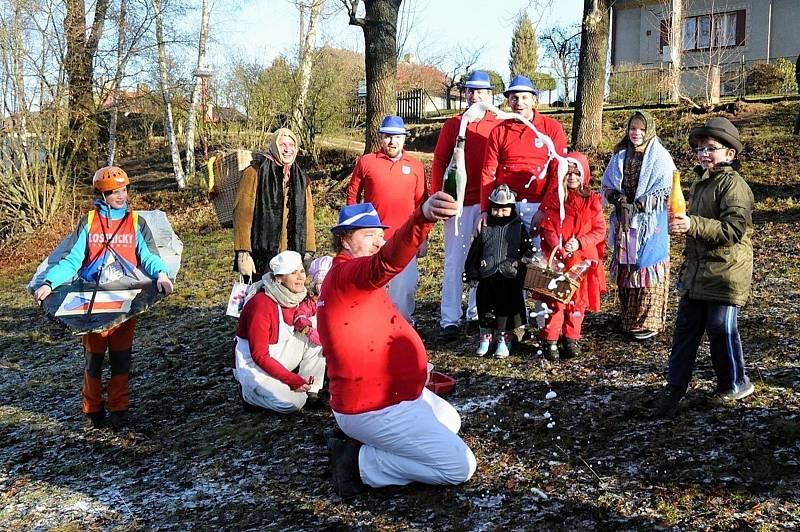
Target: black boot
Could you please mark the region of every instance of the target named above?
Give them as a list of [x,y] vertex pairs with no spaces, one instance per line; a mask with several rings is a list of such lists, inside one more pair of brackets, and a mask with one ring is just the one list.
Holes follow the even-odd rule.
[[360,478],[358,462],[359,452],[361,443],[351,439],[344,440],[337,437],[330,437],[327,442],[334,491],[343,499],[348,499],[364,491],[364,485]]
[[554,362],[558,362],[560,358],[559,352],[558,345],[556,341],[545,341],[543,346],[544,350],[544,357],[549,361]]
[[124,429],[128,427],[130,422],[128,412],[127,410],[123,410],[119,411],[114,411],[109,413],[109,422],[111,426],[114,430],[120,430]]
[[565,359],[569,359],[581,356],[581,351],[577,340],[571,339],[565,339],[563,345],[563,352],[562,357]]
[[85,414],[88,421],[92,428],[99,429],[104,427],[105,423],[106,414],[105,410],[101,410],[97,412],[90,412]]
[[679,413],[679,404],[686,392],[686,389],[670,385],[666,385],[657,400],[653,413],[653,418],[668,419],[676,418]]

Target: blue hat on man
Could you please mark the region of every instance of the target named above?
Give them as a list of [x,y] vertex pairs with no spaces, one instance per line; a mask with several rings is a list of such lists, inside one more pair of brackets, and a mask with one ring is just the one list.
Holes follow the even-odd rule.
[[403,119],[399,116],[393,115],[389,115],[384,118],[379,129],[379,133],[391,135],[406,135],[407,131],[405,127]]
[[530,79],[522,75],[518,75],[513,78],[504,92],[504,96],[507,97],[512,93],[519,92],[530,92],[537,96],[539,95],[539,91],[535,89]]
[[369,202],[347,205],[341,208],[339,212],[339,223],[330,230],[335,233],[351,230],[369,228],[381,228],[385,229],[389,227],[381,223],[379,216],[373,204]]
[[490,80],[489,75],[483,71],[477,70],[472,72],[469,76],[467,80],[464,84],[464,87],[474,89],[493,89]]

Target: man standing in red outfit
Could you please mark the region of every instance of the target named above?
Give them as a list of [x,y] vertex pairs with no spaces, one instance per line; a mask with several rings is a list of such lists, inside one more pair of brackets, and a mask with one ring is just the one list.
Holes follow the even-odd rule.
[[[516,209],[529,231],[534,227],[533,236],[537,235],[536,224],[542,216],[536,214],[546,191],[556,185],[557,163],[548,149],[547,143],[526,125],[514,118],[503,121],[493,129],[488,139],[482,175],[480,200],[482,216],[487,212],[490,194],[498,185],[505,184],[517,195]],[[541,134],[550,138],[557,154],[563,157],[567,152],[567,138],[562,126],[556,119],[544,116],[535,109],[538,99],[538,92],[527,77],[520,75],[511,80],[509,87],[504,93],[513,112],[530,121]],[[534,238],[534,246],[538,248],[538,238]]]
[[[381,140],[381,149],[361,157],[356,164],[347,193],[347,204],[352,205],[361,202],[369,202],[373,204],[381,219],[389,226],[385,233],[385,239],[391,239],[396,229],[420,206],[427,196],[423,163],[408,154],[403,148],[407,133],[402,118],[398,116],[386,116],[379,129]],[[413,323],[412,317],[415,309],[415,300],[419,274],[415,256],[405,269],[390,281],[388,288],[391,299],[406,319]],[[424,243],[420,255],[424,253]]]
[[457,205],[448,194],[440,191],[433,194],[396,229],[395,236],[384,245],[382,223],[375,208],[369,203],[344,206],[339,214],[339,222],[332,230],[336,258],[323,284],[318,305],[318,325],[327,364],[331,407],[340,430],[338,434],[330,434],[327,441],[335,490],[343,498],[361,492],[364,484],[374,487],[406,484],[415,481],[431,484],[457,484],[467,481],[477,468],[474,454],[458,435],[461,419],[455,408],[426,388],[428,359],[421,338],[391,303],[383,287],[411,261],[437,220],[447,219],[457,213]]
[[[444,230],[444,272],[442,285],[441,314],[440,324],[445,341],[454,340],[458,333],[458,324],[462,317],[463,274],[465,261],[480,215],[480,186],[487,140],[491,131],[500,122],[493,113],[487,112],[481,119],[471,122],[467,127],[464,145],[467,180],[461,217],[446,220]],[[453,154],[463,118],[463,113],[447,120],[441,130],[434,152],[431,177],[431,191],[442,190],[445,172]],[[492,87],[488,74],[482,71],[474,71],[465,82],[467,100],[470,105],[480,102],[492,104]],[[466,320],[477,320],[475,289],[470,289],[466,316]]]

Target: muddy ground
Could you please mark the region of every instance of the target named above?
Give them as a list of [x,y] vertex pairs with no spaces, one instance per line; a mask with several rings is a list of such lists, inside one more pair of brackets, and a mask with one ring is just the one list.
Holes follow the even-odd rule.
[[[669,421],[651,419],[650,404],[662,385],[678,294],[671,292],[667,331],[649,341],[635,342],[621,332],[613,290],[605,297],[602,311],[587,317],[582,358],[554,364],[544,361],[530,341],[504,360],[469,356],[477,340],[470,335],[446,344],[438,338],[438,293],[441,276],[441,229],[434,231],[430,256],[421,261],[422,276],[417,317],[433,364],[459,381],[448,398],[463,416],[462,434],[478,458],[478,472],[468,484],[455,487],[407,486],[374,490],[345,503],[332,492],[322,432],[335,424],[329,411],[322,409],[291,416],[242,412],[228,363],[234,321],[223,314],[233,275],[229,272],[232,234],[217,223],[211,206],[200,192],[178,192],[170,186],[151,186],[146,178],[133,185],[134,207],[165,209],[186,245],[175,294],[140,318],[131,381],[133,425],[129,431],[88,429],[79,411],[83,354],[77,339],[43,317],[23,290],[37,262],[58,241],[55,233],[21,245],[3,265],[0,301],[0,529],[61,530],[222,529],[275,530],[779,530],[800,528],[800,404],[800,356],[798,350],[800,179],[800,141],[770,124],[777,119],[793,119],[794,107],[788,104],[733,118],[749,125],[744,137],[751,149],[744,172],[756,193],[755,274],[752,302],[741,311],[740,324],[749,372],[757,393],[733,407],[712,402],[713,375],[706,346],[700,352],[697,373],[679,418]],[[321,237],[331,221],[341,186],[323,179],[315,184]],[[673,276],[680,261],[681,244],[672,246]],[[680,133],[683,118],[674,118],[674,131]],[[551,389],[558,397],[544,399]]]

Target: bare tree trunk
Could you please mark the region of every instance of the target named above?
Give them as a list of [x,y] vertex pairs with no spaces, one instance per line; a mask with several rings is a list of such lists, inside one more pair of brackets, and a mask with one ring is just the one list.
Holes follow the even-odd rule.
[[93,93],[93,65],[110,0],[97,0],[91,32],[87,38],[86,31],[86,11],[84,0],[65,0],[64,31],[67,49],[64,64],[69,84],[69,107],[70,113],[69,126],[68,151],[70,158],[74,157],[75,161],[91,169],[96,164],[97,154],[96,148],[97,128],[94,120],[95,108]]
[[361,27],[364,34],[365,44],[365,64],[367,89],[366,110],[365,154],[375,150],[380,146],[378,129],[384,116],[396,113],[396,99],[395,82],[397,69],[396,40],[398,11],[403,0],[365,0],[365,18],[356,18],[356,12],[359,2],[355,0],[350,4],[350,24]]
[[186,184],[182,167],[180,155],[174,130],[170,91],[168,85],[167,64],[166,52],[163,34],[163,18],[161,8],[161,0],[152,0],[152,4],[154,8],[156,27],[156,36],[158,49],[159,61],[160,87],[163,98],[165,114],[165,134],[170,147],[175,178],[179,188],[185,188]]
[[18,136],[19,142],[13,142],[12,147],[19,162],[22,174],[27,174],[28,160],[28,128],[27,124],[28,108],[24,80],[23,52],[25,48],[22,33],[22,13],[21,6],[17,4],[14,11],[12,42],[16,44],[16,49],[12,51],[13,73],[16,98],[15,107],[18,114],[18,123],[14,125],[19,127]]
[[[299,91],[296,104],[293,115],[293,123],[297,133],[304,128],[305,104],[310,84],[312,66],[319,22],[323,5],[323,0],[312,0],[308,25],[308,29],[305,35],[300,53],[299,68]],[[304,8],[299,6],[301,10]]]
[[670,62],[671,60],[669,85],[670,89],[670,97],[671,101],[676,102],[680,101],[681,91],[681,67],[683,36],[683,0],[671,0],[670,36],[669,40]]
[[[196,130],[196,123],[197,107],[201,103],[203,78],[196,76],[195,83],[192,95],[192,100],[188,110],[187,125],[185,136],[186,156],[186,172],[190,181],[195,177],[196,167],[194,152],[194,142]],[[200,71],[206,67],[206,44],[208,36],[208,31],[210,15],[208,0],[203,0],[202,5],[202,15],[200,32],[198,46],[198,53],[197,70]],[[206,117],[202,115],[201,120],[205,121]]]
[[126,38],[127,0],[120,0],[120,8],[118,22],[117,59],[116,71],[112,88],[114,100],[108,131],[109,138],[108,145],[107,166],[113,166],[115,161],[117,145],[117,130],[120,100],[119,95],[121,83],[125,71],[127,60],[127,55],[125,50]]
[[609,9],[611,0],[584,0],[584,9],[578,75],[572,133],[572,143],[575,149],[582,151],[597,148],[602,136],[602,115],[605,87],[605,80],[609,31]]

